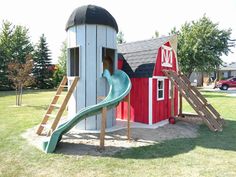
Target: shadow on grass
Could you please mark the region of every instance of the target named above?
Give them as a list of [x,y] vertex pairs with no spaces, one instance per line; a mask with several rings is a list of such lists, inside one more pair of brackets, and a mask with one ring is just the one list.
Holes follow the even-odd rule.
[[117,153],[114,157],[119,158],[126,158],[141,159],[158,158],[162,158],[171,157],[179,154],[186,153],[192,150],[197,146],[203,147],[209,149],[214,149],[230,151],[236,151],[236,140],[235,142],[236,136],[236,121],[231,121],[227,120],[223,132],[212,132],[204,125],[202,125],[199,131],[200,132],[200,136],[196,138],[192,139],[179,139],[166,141],[159,144],[157,144],[145,147],[141,147],[130,149],[126,151],[121,151]]
[[[80,155],[103,156],[111,156],[115,158],[128,159],[128,158],[133,159],[145,159],[162,158],[171,157],[177,155],[186,153],[192,150],[198,146],[203,147],[209,149],[215,149],[229,151],[236,151],[236,121],[226,120],[226,124],[224,128],[223,132],[212,132],[204,125],[200,126],[199,133],[200,135],[196,138],[189,138],[169,140],[158,143],[151,145],[139,147],[131,148],[123,148],[111,146],[106,146],[106,149],[104,152],[97,151],[97,146],[89,144],[76,144],[64,142],[59,143],[59,147],[57,149],[56,153],[71,155]],[[109,153],[111,150],[117,153]],[[91,153],[91,151],[95,151],[95,153]],[[106,154],[106,150],[109,150]]]

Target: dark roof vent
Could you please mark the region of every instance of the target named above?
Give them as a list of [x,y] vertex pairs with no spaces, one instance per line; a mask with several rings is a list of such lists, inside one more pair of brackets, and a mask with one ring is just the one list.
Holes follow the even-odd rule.
[[75,9],[70,16],[67,22],[66,27],[66,31],[71,27],[76,25],[87,24],[96,24],[109,26],[113,28],[118,32],[118,26],[113,16],[105,9],[104,8],[93,5],[85,5],[87,6],[82,6]]

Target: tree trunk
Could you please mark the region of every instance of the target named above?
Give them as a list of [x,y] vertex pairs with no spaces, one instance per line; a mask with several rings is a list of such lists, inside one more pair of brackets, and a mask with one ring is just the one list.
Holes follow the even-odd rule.
[[21,83],[20,85],[20,95],[19,93],[20,99],[19,103],[20,105],[19,106],[23,105],[22,104],[22,100],[23,88]]
[[18,88],[16,86],[16,98],[15,102],[16,106],[17,104],[18,100],[17,102],[18,98]]

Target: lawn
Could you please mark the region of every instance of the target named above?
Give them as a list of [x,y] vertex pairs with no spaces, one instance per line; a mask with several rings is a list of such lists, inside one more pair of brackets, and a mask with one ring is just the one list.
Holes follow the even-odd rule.
[[[38,124],[41,120],[42,116],[46,109],[55,91],[27,91],[23,98],[24,107],[13,107],[15,99],[14,92],[0,92],[0,176],[8,177],[21,176],[55,176],[59,177],[72,176],[143,176],[201,176],[236,176],[236,170],[235,166],[236,162],[236,97],[227,97],[225,93],[221,93],[203,92],[204,96],[209,100],[222,115],[227,120],[223,132],[217,133],[210,132],[206,126],[201,126],[199,130],[199,137],[191,139],[181,139],[171,140],[145,147],[140,147],[122,151],[112,156],[103,157],[97,156],[90,156],[88,155],[83,157],[71,156],[60,154],[45,154],[30,145],[19,135],[27,129]],[[188,112],[192,110],[184,101],[184,110]]]

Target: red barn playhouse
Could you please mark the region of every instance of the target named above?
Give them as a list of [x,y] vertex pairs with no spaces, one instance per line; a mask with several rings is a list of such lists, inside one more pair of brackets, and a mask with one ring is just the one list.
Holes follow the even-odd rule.
[[[118,57],[118,68],[124,71],[128,74],[130,78],[132,83],[132,87],[130,95],[131,101],[131,121],[143,123],[151,125],[170,118],[171,114],[171,82],[168,78],[162,71],[164,69],[169,70],[173,70],[178,72],[178,64],[176,55],[177,49],[177,36],[167,36],[169,37],[164,37],[141,41],[129,43],[122,44],[118,46],[118,52],[120,53]],[[121,102],[118,106],[116,110],[116,117],[119,119],[127,119],[127,102]],[[177,88],[174,88],[174,115],[177,116],[178,114],[178,92]]]

